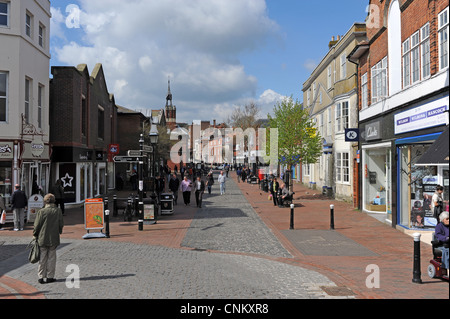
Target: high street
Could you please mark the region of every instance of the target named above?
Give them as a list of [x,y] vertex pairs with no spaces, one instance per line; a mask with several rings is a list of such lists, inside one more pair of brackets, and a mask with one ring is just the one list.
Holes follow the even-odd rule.
[[[224,299],[290,299],[378,298],[383,299],[448,298],[448,283],[427,277],[426,268],[431,257],[431,246],[422,242],[422,284],[412,284],[413,238],[365,214],[353,210],[349,204],[332,200],[314,199],[295,201],[295,230],[289,230],[289,208],[274,207],[257,185],[236,183],[235,174],[231,171],[227,184],[226,194],[221,196],[216,183],[210,196],[205,192],[202,208],[197,208],[192,195],[191,206],[185,207],[180,196],[174,215],[160,216],[156,225],[144,225],[144,230],[139,232],[136,220],[124,223],[122,215],[112,218],[109,239],[81,239],[85,233],[82,207],[67,209],[62,244],[58,250],[56,283],[40,285],[37,281],[37,265],[28,264],[26,246],[31,239],[32,226],[28,225],[24,231],[17,232],[5,230],[0,233],[0,298],[36,298],[59,299],[101,298]],[[329,203],[336,206],[336,231],[329,231]],[[379,271],[379,287],[370,287],[371,272],[369,265],[375,265]],[[311,191],[296,185],[296,196]],[[74,284],[79,274],[79,286]]]

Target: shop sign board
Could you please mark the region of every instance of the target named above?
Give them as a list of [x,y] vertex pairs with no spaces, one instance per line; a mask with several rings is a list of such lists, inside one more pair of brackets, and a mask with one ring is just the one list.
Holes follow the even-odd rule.
[[40,209],[44,207],[44,203],[43,198],[42,196],[38,194],[33,194],[28,200],[27,222],[30,223],[34,223],[37,213]]
[[94,198],[90,199],[85,199],[84,212],[85,230],[100,230],[104,228],[104,204],[103,199],[99,198]]
[[448,124],[448,116],[447,112],[449,108],[448,97],[447,97],[436,100],[417,107],[400,113],[395,115],[394,120],[395,134],[400,134],[432,127]]

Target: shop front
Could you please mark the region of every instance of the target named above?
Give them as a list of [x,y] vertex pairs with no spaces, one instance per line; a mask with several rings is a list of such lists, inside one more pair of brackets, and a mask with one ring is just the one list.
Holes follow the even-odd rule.
[[374,214],[378,214],[382,220],[392,224],[393,204],[393,168],[392,141],[393,135],[392,128],[387,124],[393,115],[387,115],[382,117],[361,125],[362,148],[361,198],[363,211]]
[[73,148],[68,148],[63,147],[59,148],[54,148],[53,159],[52,176],[54,176],[54,180],[60,179],[64,189],[65,203],[83,203],[86,199],[105,194],[107,190],[107,183],[106,160],[103,152],[97,152],[91,149]]
[[401,138],[396,139],[397,179],[398,191],[397,195],[398,209],[398,225],[408,229],[434,229],[438,221],[433,217],[434,213],[431,206],[431,199],[438,185],[444,186],[444,210],[448,210],[449,182],[448,153],[448,138],[443,150],[447,152],[447,163],[428,162],[424,165],[421,160],[425,154],[438,153],[432,147],[443,133],[448,123],[448,96],[433,99],[411,107],[407,110],[396,114],[394,120],[395,134]]
[[0,194],[3,198],[6,206],[9,209],[11,195],[14,190],[14,184],[20,184],[27,197],[37,194],[44,195],[49,189],[50,158],[49,153],[49,146],[40,141],[31,140],[33,141],[23,141],[21,144],[20,141],[6,141],[0,142]]

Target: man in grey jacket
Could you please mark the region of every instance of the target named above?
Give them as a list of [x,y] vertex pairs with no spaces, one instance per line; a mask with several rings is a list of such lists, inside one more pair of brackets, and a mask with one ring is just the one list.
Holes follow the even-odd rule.
[[44,207],[38,211],[34,224],[34,228],[33,235],[37,240],[40,250],[40,258],[38,270],[39,283],[44,283],[44,278],[46,278],[46,283],[50,283],[55,281],[56,259],[56,249],[60,242],[60,235],[62,232],[64,224],[61,209],[55,205],[55,196],[50,193],[44,196]]

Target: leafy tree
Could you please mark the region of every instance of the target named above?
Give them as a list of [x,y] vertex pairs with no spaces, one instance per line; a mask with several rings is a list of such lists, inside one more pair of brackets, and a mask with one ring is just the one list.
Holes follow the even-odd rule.
[[[285,99],[277,104],[274,108],[274,117],[268,114],[269,124],[269,128],[278,128],[278,154],[279,162],[286,165],[290,171],[293,166],[300,163],[305,164],[309,164],[316,163],[322,152],[323,146],[322,139],[310,117],[308,111],[303,108],[302,104],[290,97]],[[291,184],[289,189],[293,189]],[[267,140],[270,141],[269,137]]]

